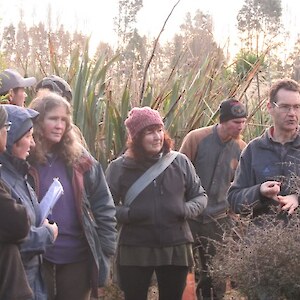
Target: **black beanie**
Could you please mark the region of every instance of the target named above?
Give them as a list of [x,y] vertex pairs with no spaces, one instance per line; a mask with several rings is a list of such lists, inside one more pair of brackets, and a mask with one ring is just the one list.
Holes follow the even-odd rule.
[[219,110],[220,110],[220,123],[221,123],[234,119],[247,117],[247,114],[245,106],[240,102],[234,98],[230,98],[221,102]]

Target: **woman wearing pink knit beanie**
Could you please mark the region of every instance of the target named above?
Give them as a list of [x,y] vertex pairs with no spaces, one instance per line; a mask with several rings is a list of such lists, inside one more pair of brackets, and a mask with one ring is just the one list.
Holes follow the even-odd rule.
[[164,126],[163,121],[158,111],[150,108],[151,107],[144,107],[140,108],[136,107],[129,112],[129,116],[128,117],[125,121],[125,125],[132,139],[138,133],[145,128],[152,125],[159,125]]
[[[124,292],[125,300],[146,300],[149,286],[154,271],[157,279],[160,300],[181,300],[186,282],[186,278],[189,268],[193,266],[192,246],[193,238],[187,220],[201,214],[207,203],[207,197],[199,179],[192,164],[185,155],[171,150],[172,141],[165,129],[162,118],[157,110],[146,107],[139,108],[135,107],[129,113],[125,123],[128,132],[127,149],[124,154],[110,163],[106,171],[106,178],[115,202],[117,211],[116,217],[121,228],[119,238],[116,262],[118,273],[118,284]],[[137,190],[130,202],[128,199],[130,194]],[[164,166],[159,172],[154,168]],[[134,183],[141,178],[143,182]]]

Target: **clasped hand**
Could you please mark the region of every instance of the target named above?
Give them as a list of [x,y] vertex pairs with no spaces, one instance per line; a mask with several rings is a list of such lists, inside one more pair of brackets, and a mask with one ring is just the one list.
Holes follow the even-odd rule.
[[268,198],[270,198],[280,203],[281,209],[288,212],[288,214],[292,214],[296,209],[299,205],[298,199],[298,195],[294,194],[283,196],[278,195],[280,191],[281,183],[276,181],[267,181],[263,183],[262,183],[260,187],[260,193],[264,196]]

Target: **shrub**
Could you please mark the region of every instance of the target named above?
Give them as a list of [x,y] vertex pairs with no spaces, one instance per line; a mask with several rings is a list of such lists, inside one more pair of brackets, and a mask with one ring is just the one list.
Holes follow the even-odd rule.
[[[216,244],[217,252],[210,264],[210,271],[217,284],[229,277],[235,285],[238,290],[250,300],[255,299],[277,300],[282,299],[300,299],[300,270],[299,266],[300,258],[300,237],[299,232],[300,220],[298,215],[294,215],[287,224],[279,223],[274,223],[274,216],[265,216],[260,220],[259,224],[252,222],[246,222],[242,221],[238,222],[239,226],[233,228],[232,232],[224,234],[224,242]],[[241,233],[240,226],[242,224],[243,232],[246,228],[247,234]]]

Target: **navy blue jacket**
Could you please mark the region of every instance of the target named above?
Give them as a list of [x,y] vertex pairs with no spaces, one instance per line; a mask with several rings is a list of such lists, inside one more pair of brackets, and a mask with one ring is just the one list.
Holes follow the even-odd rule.
[[240,160],[234,179],[233,183],[228,192],[228,202],[235,213],[253,213],[253,217],[265,214],[274,214],[274,208],[279,204],[276,201],[265,197],[260,194],[260,186],[264,181],[275,180],[282,182],[280,195],[285,195],[297,193],[299,194],[299,190],[297,191],[293,189],[296,176],[300,176],[300,137],[298,134],[294,141],[287,143],[283,145],[272,140],[268,129],[262,136],[257,138],[250,142],[242,152]]

